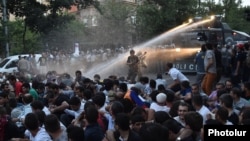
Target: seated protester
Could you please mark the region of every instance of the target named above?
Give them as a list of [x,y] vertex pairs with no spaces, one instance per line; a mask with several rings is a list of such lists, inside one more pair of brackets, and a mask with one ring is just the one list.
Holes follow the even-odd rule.
[[84,131],[83,128],[77,126],[71,125],[67,128],[67,132],[69,141],[85,141],[84,135]]
[[[85,115],[85,111],[88,107],[93,106],[91,107],[96,107],[95,103],[92,101],[87,101],[84,105],[84,109],[78,117],[72,121],[72,124],[76,126],[78,126],[84,128],[85,128],[86,124],[85,119],[84,121]],[[107,124],[109,123],[106,123],[107,125],[105,125],[104,120],[105,122],[109,122],[105,120],[107,120],[106,117],[99,116],[103,114],[104,113],[99,112],[98,121],[97,121],[99,125],[100,125],[103,130],[106,130],[107,127],[104,127],[109,125]]]
[[188,103],[191,104],[191,100],[192,94],[190,83],[189,81],[184,81],[182,82],[181,83],[181,90],[177,92],[176,91],[176,95],[177,99],[179,99],[183,100]]
[[196,83],[195,83],[191,85],[191,89],[192,95],[201,95],[202,96],[203,104],[207,106],[208,106],[207,103],[208,99],[208,95],[201,91],[200,84]]
[[150,96],[152,100],[152,103],[150,105],[150,109],[152,109],[156,112],[159,111],[163,111],[167,113],[169,112],[170,108],[166,106],[167,94],[163,93],[159,93],[156,91],[155,95],[154,93],[155,91],[151,93]]
[[139,132],[140,138],[141,136],[142,141],[167,141],[169,137],[168,129],[160,124],[156,123],[146,123],[144,124],[143,124]]
[[175,100],[172,104],[172,105],[170,109],[169,114],[172,116],[170,117],[174,117],[178,116],[178,108],[180,103],[184,101],[181,100]]
[[24,94],[27,93],[31,94],[34,100],[38,100],[38,95],[37,91],[33,88],[31,87],[29,83],[23,83],[22,86],[22,91]]
[[60,121],[67,127],[71,124],[72,120],[77,118],[84,110],[84,104],[82,104],[80,98],[79,98],[75,96],[74,96],[72,97],[71,97],[68,103],[68,104],[70,108],[65,109],[64,112],[66,113],[63,113],[60,117]]
[[18,118],[20,114],[21,116],[22,112],[22,106],[18,106],[17,101],[17,99],[15,98],[11,98],[11,100],[10,98],[8,102],[11,110],[11,113],[9,114],[11,117],[12,118]]
[[216,87],[215,90],[214,89],[210,95],[208,94],[209,95],[207,103],[209,109],[211,110],[215,109],[218,104],[219,98],[218,93],[222,94],[223,93],[227,93],[227,91],[225,89],[225,85],[222,83],[217,83],[215,87]]
[[175,116],[174,119],[180,124],[184,127],[185,127],[185,123],[184,116],[189,110],[190,112],[190,105],[187,103],[183,101],[179,103],[178,110],[178,116]]
[[171,118],[169,114],[163,111],[157,111],[156,113],[155,111],[154,118],[155,116],[154,122],[157,123],[161,124],[165,121]]
[[47,107],[45,106],[44,105],[41,101],[37,100],[36,100],[34,101],[30,104],[30,105],[32,109],[33,112],[40,111],[44,111],[46,115],[52,114],[51,113]]
[[38,94],[38,100],[42,102],[46,107],[47,103],[45,95],[45,84],[43,83],[38,83],[37,89],[36,90]]
[[[128,99],[121,99],[117,101],[120,101],[124,106],[124,113],[130,114],[131,112],[135,107],[135,105]],[[147,107],[146,110],[149,110]]]
[[50,136],[46,131],[45,129],[41,127],[38,119],[37,115],[33,113],[30,113],[25,116],[24,124],[26,128],[25,135],[25,137],[32,141],[52,141],[51,137]]
[[84,136],[86,141],[102,141],[103,137],[104,139],[104,134],[102,130],[97,121],[98,119],[98,111],[95,106],[91,106],[87,107],[84,111],[85,113],[86,127],[85,125]]
[[224,125],[222,123],[215,119],[210,119],[206,120],[205,126],[206,125]]
[[108,128],[108,120],[104,115],[106,112],[105,113],[102,107],[104,107],[105,103],[105,96],[102,92],[98,92],[92,99],[93,103],[97,109],[98,111],[98,122],[104,133],[105,133]]
[[164,93],[167,94],[166,105],[168,107],[171,109],[173,105],[173,103],[177,100],[175,98],[175,94],[172,90],[168,89],[166,89]]
[[227,120],[231,122],[235,125],[237,125],[239,123],[239,119],[238,114],[239,116],[239,111],[233,108],[233,99],[231,95],[229,94],[223,94],[219,97],[220,105],[220,106],[226,108],[228,110],[229,116],[228,114],[228,118]]
[[21,133],[20,135],[19,132],[17,125],[13,122],[12,123],[11,117],[8,116],[6,110],[6,108],[2,106],[0,106],[0,124],[1,122],[0,127],[0,140],[3,141],[8,141],[12,139],[13,138],[17,138],[21,137]]
[[32,112],[38,117],[40,127],[44,128],[44,123],[46,115],[47,116],[44,111],[34,111],[36,112]]
[[108,130],[113,130],[113,131],[115,130],[114,126],[114,122],[113,122],[115,119],[117,114],[119,113],[123,113],[124,111],[124,105],[119,101],[115,101],[113,102],[112,102],[108,110],[108,113],[105,113],[105,116],[108,120]]
[[67,132],[65,126],[61,126],[60,122],[56,115],[52,114],[45,116],[45,118],[44,125],[45,129],[49,134],[52,137],[53,141],[67,141],[68,139]]
[[153,122],[154,121],[154,117],[155,111],[151,109],[148,108],[138,107],[139,106],[135,107],[133,110],[132,108],[131,115],[139,114],[143,115],[144,119],[145,117],[146,122]]
[[191,111],[187,112],[184,116],[184,119],[186,124],[185,127],[177,138],[178,141],[185,141],[196,140],[200,140],[201,138],[201,133],[203,126],[203,119],[202,115],[197,112],[193,111]]
[[233,125],[233,123],[229,121],[228,120],[229,114],[228,110],[224,107],[219,107],[215,114],[215,119],[221,123],[221,124],[226,125]]
[[115,120],[115,126],[116,130],[114,132],[114,136],[115,140],[121,140],[125,141],[123,140],[130,141],[142,141],[138,133],[137,133],[132,130],[131,131],[130,124],[130,119],[128,115],[124,113],[121,113],[117,114],[117,116]]
[[137,114],[139,115],[135,115],[131,116],[131,129],[136,132],[139,133],[139,131],[142,125],[145,124],[145,118],[141,115]]
[[50,104],[49,109],[51,113],[57,115],[58,118],[60,119],[61,114],[63,114],[65,109],[66,109],[70,106],[68,105],[69,97],[61,93],[60,92],[59,86],[56,84],[52,84],[50,85],[51,89],[51,90],[47,92],[47,96],[46,97],[48,100],[49,106]]
[[248,108],[246,108],[242,110],[239,116],[239,124],[243,124],[243,122],[247,121],[247,123],[249,119],[250,121],[250,109]]
[[164,122],[163,121],[163,126],[167,128],[169,131],[169,141],[176,141],[178,136],[179,136],[184,128],[182,125],[175,120],[170,118],[171,119],[169,119]]
[[146,104],[145,103],[140,97],[139,95],[140,91],[139,89],[135,87],[131,87],[131,89],[127,91],[125,95],[124,94],[124,98],[126,98],[130,100],[135,104],[133,105],[144,107],[142,108],[147,108]]
[[246,98],[241,97],[242,93],[241,89],[237,87],[235,87],[231,89],[230,94],[232,96],[233,100],[233,107],[238,110],[240,111],[241,109],[245,107],[250,106],[250,102],[245,99]]
[[23,122],[25,118],[25,117],[28,113],[32,113],[32,110],[31,105],[30,105],[33,100],[33,96],[32,98],[31,94],[27,93],[23,95],[22,100],[24,104],[21,108],[20,106],[21,114],[16,118],[12,118],[12,121],[17,122],[15,123],[19,126],[17,127],[23,127]]
[[106,97],[104,93],[102,92],[98,92],[94,95],[96,96],[93,96],[91,100],[93,101],[98,109],[98,111],[102,113],[106,113],[107,112],[105,108],[106,108],[107,104],[106,101]]
[[4,92],[1,92],[0,90],[0,106],[2,106],[6,108],[7,115],[8,114],[12,113],[11,112],[11,108],[8,102],[9,101],[8,94]]
[[11,98],[15,98],[15,93],[14,92],[10,90],[10,86],[11,87],[9,83],[4,83],[6,82],[2,83],[1,82],[1,87],[0,88],[2,93],[6,93],[7,94],[9,99]]
[[64,83],[61,82],[59,85],[60,92],[65,95],[69,97],[70,98],[74,96],[74,91],[68,86]]
[[205,124],[205,122],[207,119],[207,115],[212,114],[212,112],[204,105],[202,100],[202,96],[198,95],[194,95],[193,97],[192,95],[192,104],[196,112],[197,111],[203,118],[203,124]]

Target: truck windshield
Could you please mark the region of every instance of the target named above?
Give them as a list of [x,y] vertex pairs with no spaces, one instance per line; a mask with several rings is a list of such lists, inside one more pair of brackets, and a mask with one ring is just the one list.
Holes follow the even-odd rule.
[[10,59],[5,59],[1,61],[0,64],[0,68],[4,67],[5,65]]

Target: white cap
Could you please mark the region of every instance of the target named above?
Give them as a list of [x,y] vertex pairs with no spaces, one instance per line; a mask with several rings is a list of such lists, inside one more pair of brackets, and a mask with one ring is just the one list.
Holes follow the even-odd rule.
[[159,93],[158,95],[157,93],[156,100],[158,103],[162,103],[166,102],[167,95],[163,93]]

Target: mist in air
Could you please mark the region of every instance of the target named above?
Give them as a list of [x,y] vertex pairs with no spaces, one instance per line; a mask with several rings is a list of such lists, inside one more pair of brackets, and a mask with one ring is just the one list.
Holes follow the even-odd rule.
[[[210,20],[204,20],[195,23],[189,24],[183,24],[176,27],[154,38],[136,46],[130,48],[134,49],[136,53],[140,51],[141,52],[147,52],[145,61],[147,62],[148,67],[141,70],[145,73],[164,73],[165,71],[164,64],[167,62],[171,62],[178,61],[178,59],[184,59],[193,57],[196,52],[200,50],[200,46],[196,46],[192,48],[184,48],[179,46],[183,39],[178,38],[180,34],[186,31],[197,27],[203,24],[212,21]],[[129,49],[125,53],[119,54],[111,59],[105,62],[100,63],[96,63],[87,68],[83,62],[78,60],[78,57],[75,57],[73,61],[71,62],[71,66],[67,66],[55,68],[56,71],[60,73],[67,72],[73,75],[76,70],[81,70],[84,76],[91,78],[96,74],[100,74],[102,78],[106,78],[111,75],[115,75],[119,77],[123,76],[127,77],[128,67],[126,64],[127,58],[129,55]]]

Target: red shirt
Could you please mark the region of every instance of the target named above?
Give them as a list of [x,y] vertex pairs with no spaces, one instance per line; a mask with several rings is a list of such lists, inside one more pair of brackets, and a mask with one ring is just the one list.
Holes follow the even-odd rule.
[[21,92],[22,94],[22,82],[18,81],[16,81],[14,89],[16,97],[18,97]]

